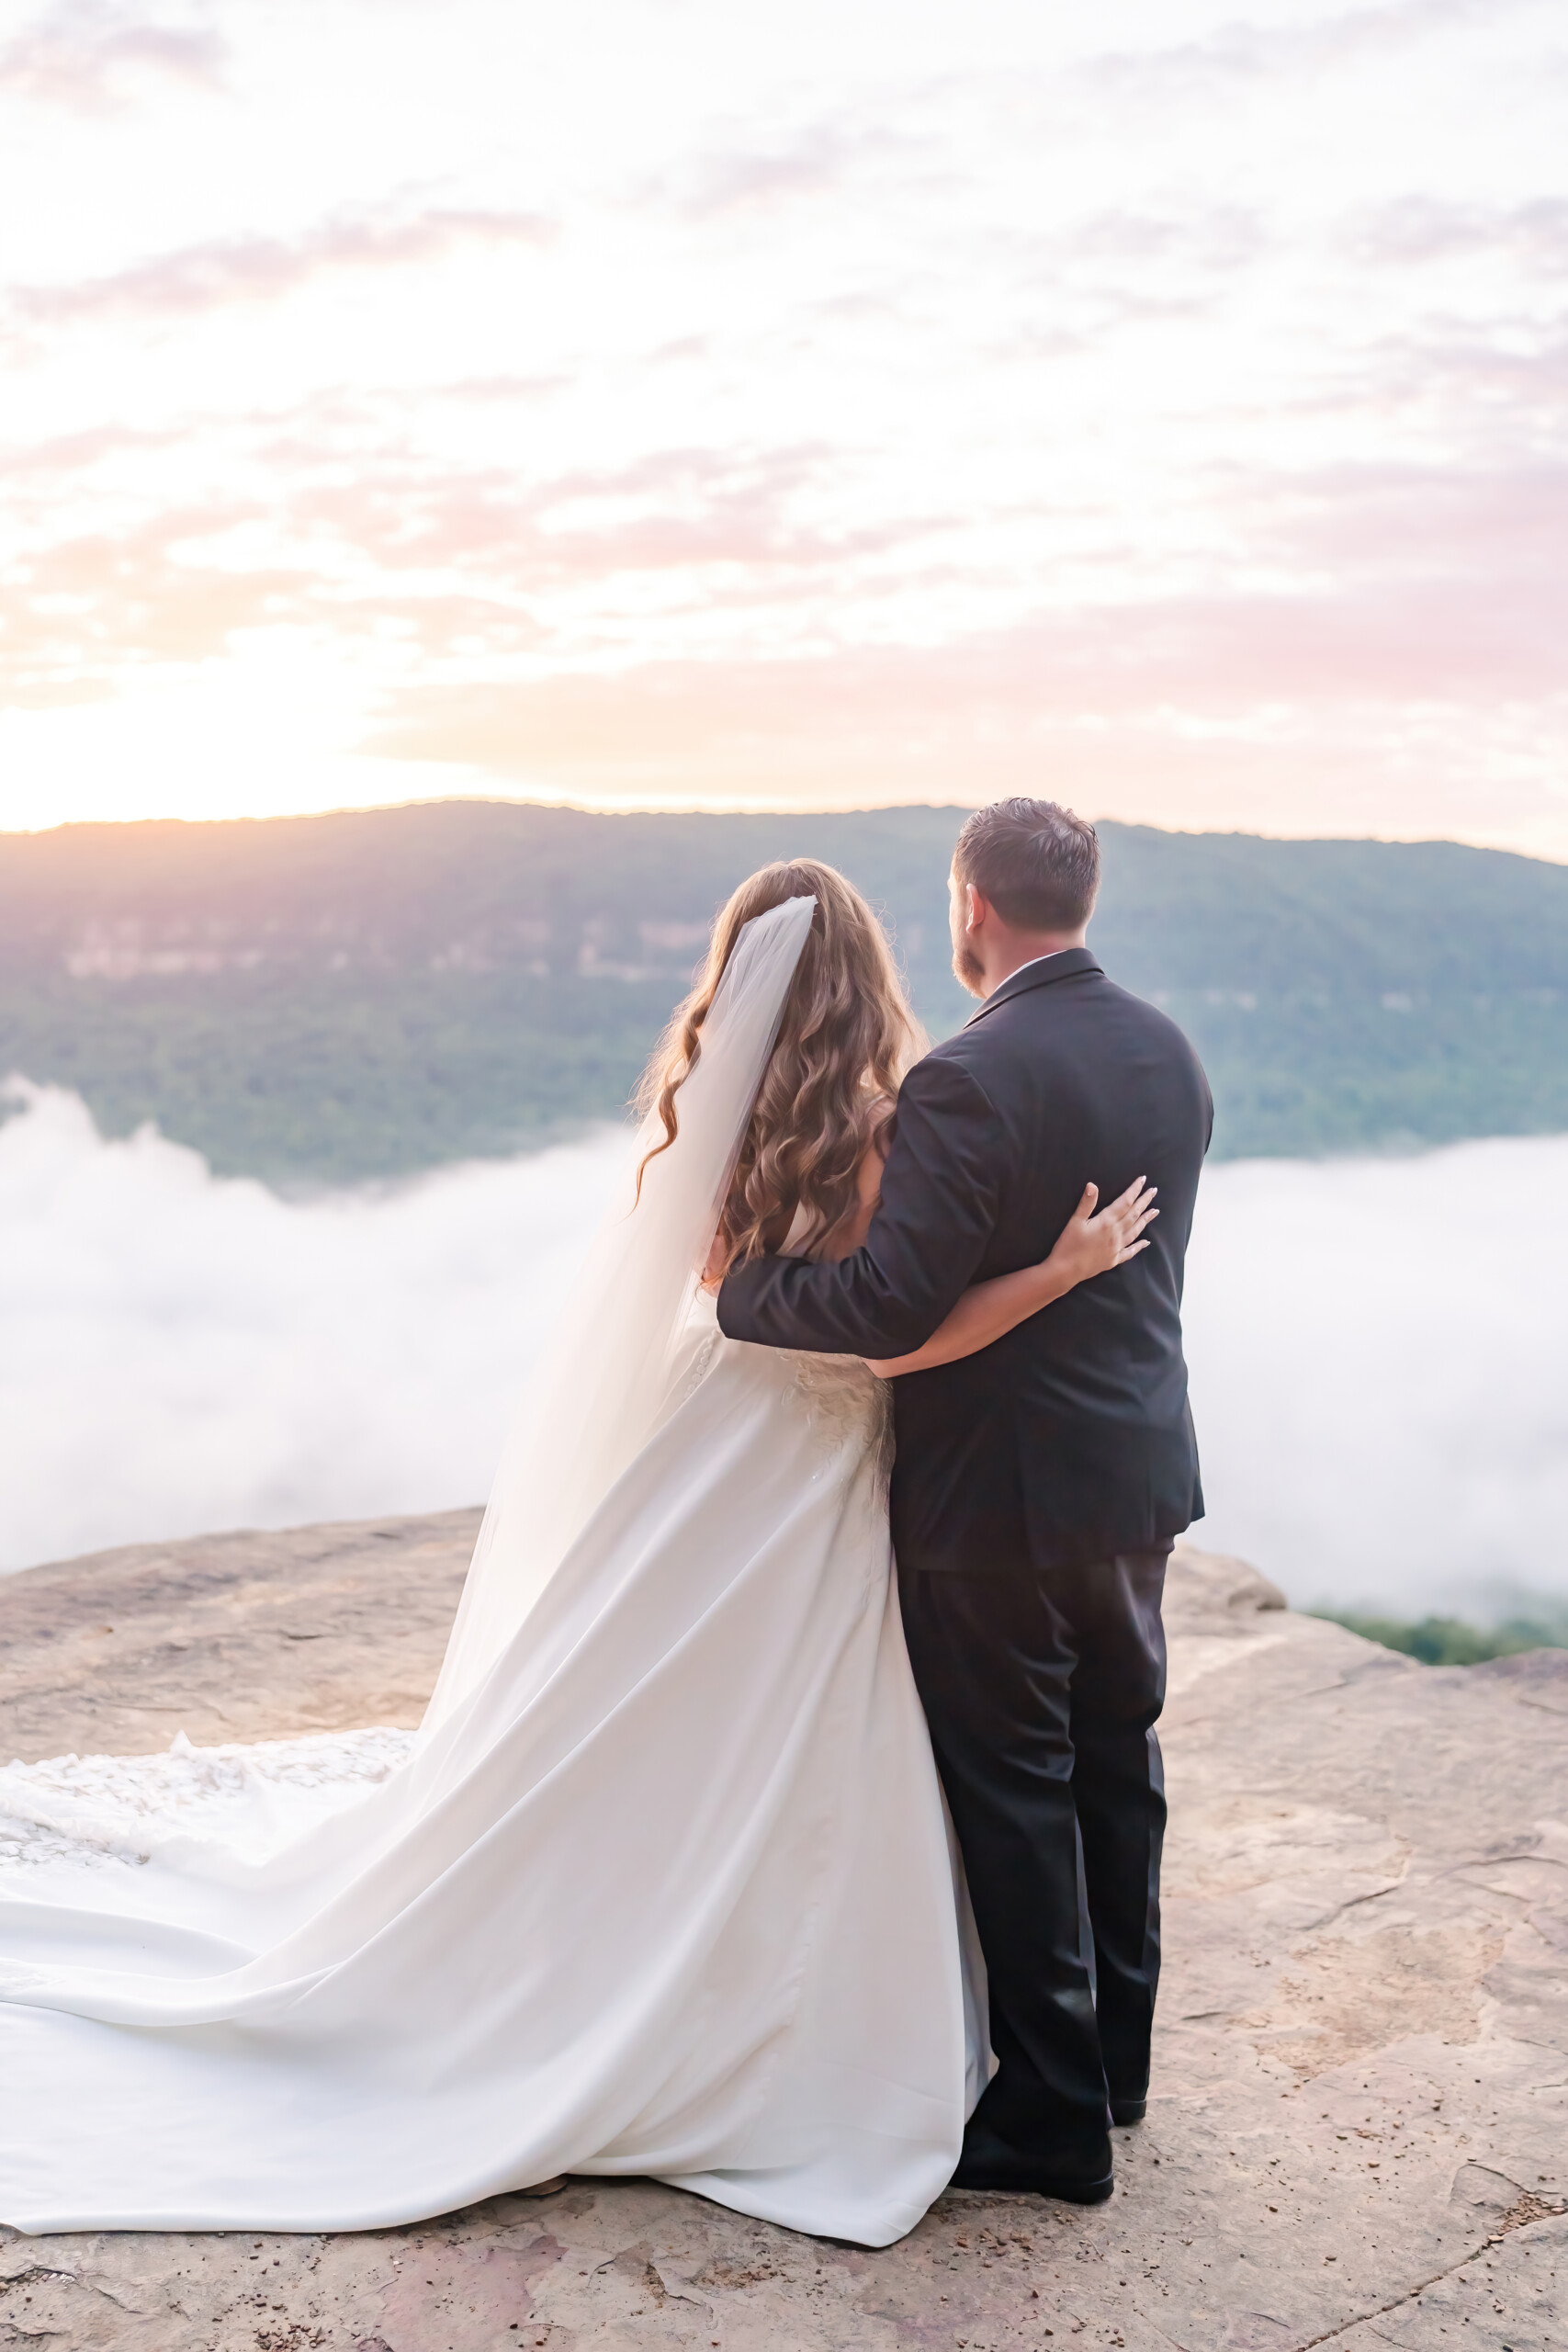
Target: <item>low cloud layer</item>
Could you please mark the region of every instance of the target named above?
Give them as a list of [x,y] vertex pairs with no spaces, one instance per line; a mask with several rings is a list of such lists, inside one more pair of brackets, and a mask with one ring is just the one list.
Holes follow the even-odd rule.
[[0,1129],[0,1419],[6,1460],[0,1498],[0,1569],[122,1543],[229,1527],[442,1508],[484,1499],[515,1394],[626,1152],[619,1134],[514,1161],[461,1167],[395,1190],[286,1204],[257,1182],[214,1180],[197,1156],[151,1135],[106,1145],[75,1096],[45,1089]]
[[1451,1608],[1485,1616],[1532,1592],[1568,1599],[1568,1393],[1562,1375],[1568,1320],[1568,1237],[1551,1207],[1568,1182],[1568,1137],[1476,1141],[1411,1160],[1235,1163],[1206,1174],[1190,1271],[1188,1351],[1211,1515],[1196,1540],[1256,1560],[1300,1602],[1377,1603],[1414,1614]]
[[[518,1160],[451,1169],[392,1191],[286,1204],[255,1183],[214,1180],[196,1156],[151,1136],[106,1145],[75,1097],[42,1089],[0,1131],[0,1419],[5,1449],[0,1567],[209,1529],[443,1508],[483,1499],[515,1394],[628,1148],[619,1132]],[[1212,1514],[1196,1540],[1253,1558],[1302,1602],[1382,1603],[1410,1613],[1453,1605],[1483,1614],[1522,1591],[1568,1599],[1568,1414],[1560,1371],[1568,1309],[1568,1240],[1544,1209],[1568,1185],[1568,1138],[1478,1143],[1414,1160],[1222,1166],[1206,1176],[1188,1296],[1192,1381]]]

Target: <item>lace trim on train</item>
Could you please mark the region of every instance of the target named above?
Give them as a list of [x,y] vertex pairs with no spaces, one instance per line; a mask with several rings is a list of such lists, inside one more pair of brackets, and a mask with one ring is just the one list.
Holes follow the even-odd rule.
[[154,1846],[167,1838],[221,1835],[237,1813],[264,1801],[316,1799],[323,1812],[383,1781],[404,1762],[415,1743],[413,1732],[379,1727],[254,1744],[197,1748],[181,1731],[165,1753],[130,1758],[76,1756],[0,1768],[0,1873],[63,1861],[77,1867],[133,1867],[147,1860]]

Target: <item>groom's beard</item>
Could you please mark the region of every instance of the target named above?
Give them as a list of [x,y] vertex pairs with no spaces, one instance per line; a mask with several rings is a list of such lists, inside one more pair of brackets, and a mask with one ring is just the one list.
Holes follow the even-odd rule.
[[954,945],[951,966],[956,978],[967,991],[977,998],[984,998],[984,967],[975,952],[964,942]]

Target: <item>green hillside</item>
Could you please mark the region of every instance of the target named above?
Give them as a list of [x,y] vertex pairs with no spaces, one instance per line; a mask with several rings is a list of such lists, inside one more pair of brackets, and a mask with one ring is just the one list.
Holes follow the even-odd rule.
[[[918,808],[838,815],[612,816],[502,804],[454,803],[262,823],[70,827],[45,835],[0,837],[0,1069],[77,1087],[111,1134],[151,1119],[224,1170],[295,1182],[393,1175],[456,1158],[502,1151],[620,1109],[649,1044],[698,956],[711,913],[739,877],[771,856],[814,854],[842,866],[885,910],[927,1026],[946,1035],[972,1008],[948,973],[944,870],[963,810]],[[1168,1007],[1195,1041],[1214,1082],[1220,1154],[1300,1154],[1568,1128],[1568,867],[1444,843],[1409,845],[1176,834],[1105,825],[1106,885],[1090,942],[1114,978]]]

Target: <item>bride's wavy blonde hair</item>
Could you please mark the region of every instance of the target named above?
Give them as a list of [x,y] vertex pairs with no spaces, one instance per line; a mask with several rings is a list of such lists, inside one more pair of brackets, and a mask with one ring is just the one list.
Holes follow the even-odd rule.
[[637,1175],[676,1139],[678,1091],[700,1055],[702,1027],[741,929],[748,922],[792,898],[813,897],[817,902],[720,1217],[718,1235],[725,1270],[780,1248],[800,1210],[807,1220],[794,1246],[807,1251],[826,1240],[855,1205],[858,1170],[867,1148],[890,1116],[902,1076],[927,1042],[908,1004],[886,937],[863,897],[833,867],[805,858],[765,865],[739,886],[716,920],[705,965],[691,993],[675,1011],[635,1096],[639,1113],[657,1112],[665,1137],[645,1156]]

